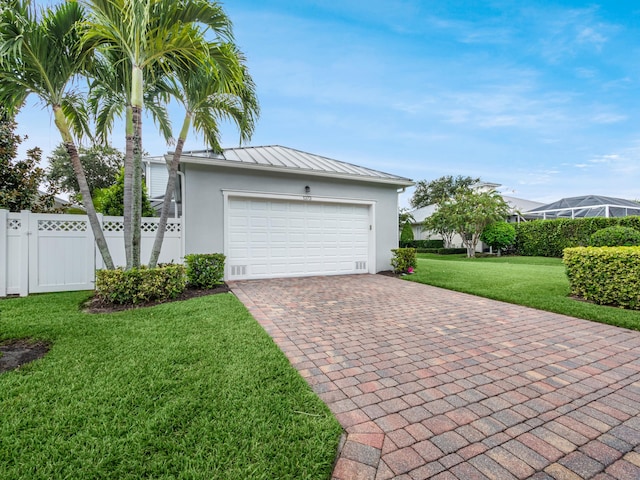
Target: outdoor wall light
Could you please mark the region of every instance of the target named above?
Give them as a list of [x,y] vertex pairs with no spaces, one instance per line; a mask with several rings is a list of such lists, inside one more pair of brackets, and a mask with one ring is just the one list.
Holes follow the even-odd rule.
[[305,193],[308,194],[309,194],[311,190],[309,185],[308,185],[304,187]]

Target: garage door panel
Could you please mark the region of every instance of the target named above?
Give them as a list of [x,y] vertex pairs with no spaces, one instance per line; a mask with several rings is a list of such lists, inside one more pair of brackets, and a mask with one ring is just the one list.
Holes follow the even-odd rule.
[[369,252],[369,205],[332,204],[316,202],[286,201],[254,199],[250,200],[230,197],[228,202],[227,223],[229,229],[227,253],[230,279],[354,273],[365,273]]

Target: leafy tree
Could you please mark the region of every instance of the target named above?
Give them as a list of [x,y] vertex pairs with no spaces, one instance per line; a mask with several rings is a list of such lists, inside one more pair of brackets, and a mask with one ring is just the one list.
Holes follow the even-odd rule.
[[516,236],[516,230],[513,224],[503,221],[499,221],[487,225],[479,238],[485,243],[497,250],[497,254],[500,255],[502,250],[510,246],[514,243]]
[[[114,216],[122,216],[124,209],[124,172],[122,169],[117,176],[115,182],[112,186],[105,188],[96,190],[95,195],[96,209],[105,215]],[[147,192],[146,186],[143,180],[141,187],[141,197],[142,215],[145,217],[151,217],[155,216],[155,211],[151,205]]]
[[423,229],[429,231],[433,232],[441,236],[445,248],[451,248],[453,241],[453,237],[456,233],[456,229],[451,217],[447,215],[447,209],[441,206],[436,209],[434,213],[425,219],[423,223]]
[[166,85],[159,85],[160,89],[165,90],[185,108],[185,116],[172,158],[169,164],[169,174],[166,186],[163,205],[156,235],[149,262],[151,268],[156,266],[161,250],[172,197],[175,189],[177,174],[183,148],[190,127],[203,134],[206,143],[215,151],[221,151],[218,124],[220,119],[231,120],[237,127],[240,134],[240,142],[249,140],[253,132],[256,118],[260,112],[253,82],[244,63],[245,59],[241,52],[231,43],[211,45],[209,62],[204,62],[197,68],[179,69],[172,77],[168,77]]
[[178,2],[174,0],[85,0],[91,8],[84,39],[90,47],[96,48],[114,60],[113,69],[122,75],[113,87],[122,89],[117,97],[126,99],[126,139],[124,193],[124,232],[127,269],[140,267],[140,224],[141,210],[139,190],[141,184],[142,136],[142,119],[145,91],[145,82],[153,82],[159,75],[166,74],[182,69],[194,68],[209,60],[210,41],[206,37],[225,40],[231,39],[231,23],[219,4],[205,0],[186,0]]
[[450,223],[461,237],[466,248],[468,257],[475,257],[475,249],[480,237],[486,226],[494,222],[505,220],[509,214],[509,206],[497,192],[482,192],[466,189],[457,193],[451,200],[444,203],[438,210]]
[[[124,155],[118,150],[109,146],[94,145],[89,148],[79,147],[79,153],[80,161],[85,171],[89,190],[93,196],[96,189],[108,188],[116,183],[116,179],[124,162]],[[55,184],[63,191],[71,193],[74,200],[80,200],[81,198],[79,186],[67,151],[64,145],[58,145],[48,158],[49,164],[46,175],[49,181]]]
[[31,93],[37,96],[41,102],[52,110],[55,122],[71,160],[95,240],[107,268],[113,269],[114,265],[94,207],[83,167],[80,161],[75,139],[89,132],[87,113],[82,95],[74,89],[74,79],[86,71],[91,53],[81,41],[80,25],[84,18],[84,8],[77,2],[66,2],[46,8],[38,8],[29,0],[11,0],[0,7],[0,104],[6,108],[8,114],[14,115]]
[[24,139],[14,133],[16,125],[15,121],[0,109],[0,208],[6,209],[13,212],[18,212],[22,210],[31,210],[35,212],[45,212],[54,210],[54,197],[55,191],[43,194],[39,192],[39,187],[45,179],[45,171],[38,166],[41,159],[41,151],[38,147],[27,150],[27,159],[16,161],[17,149]]
[[469,190],[472,186],[480,181],[480,179],[467,176],[459,176],[454,177],[449,175],[431,181],[421,180],[416,183],[416,187],[410,203],[413,208],[421,208],[432,204],[440,205],[454,197],[459,192],[463,190]]

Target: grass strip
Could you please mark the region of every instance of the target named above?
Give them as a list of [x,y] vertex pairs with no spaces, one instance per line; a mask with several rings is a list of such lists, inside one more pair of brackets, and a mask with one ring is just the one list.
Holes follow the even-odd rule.
[[0,376],[0,469],[3,479],[103,478],[107,479],[172,478],[207,479],[329,479],[341,430],[339,424],[256,321],[232,294],[223,294],[112,314],[91,315],[80,311],[79,306],[89,297],[87,292],[38,295],[0,301],[0,340],[24,337],[51,341],[53,345],[47,357]]
[[562,261],[556,258],[536,257],[486,257],[471,259],[459,255],[441,256],[430,254],[418,254],[418,267],[415,274],[404,277],[408,280],[543,310],[636,330],[640,330],[640,312],[613,307],[597,305],[569,297],[569,284]]

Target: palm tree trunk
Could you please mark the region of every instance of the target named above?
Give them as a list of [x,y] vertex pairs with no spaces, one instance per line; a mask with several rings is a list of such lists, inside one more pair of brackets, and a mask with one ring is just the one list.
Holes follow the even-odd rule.
[[151,254],[148,266],[152,268],[156,267],[163,242],[172,198],[175,188],[176,179],[182,151],[191,122],[192,115],[187,111],[183,124],[169,168],[169,173],[161,213]]
[[131,269],[133,265],[132,258],[133,247],[132,222],[132,198],[134,142],[133,108],[128,104],[126,111],[126,144],[125,151],[124,172],[123,225],[125,254],[126,260],[126,270]]
[[77,179],[82,197],[82,201],[86,211],[96,244],[99,250],[106,268],[111,270],[114,269],[114,264],[102,229],[97,216],[82,164],[81,164],[77,148],[70,133],[68,124],[60,106],[53,106],[55,123],[62,136],[63,142],[68,153]]
[[141,68],[134,64],[132,75],[132,92],[133,138],[132,187],[131,193],[132,195],[132,264],[133,268],[140,268],[141,219],[142,213],[142,204],[141,200],[142,194],[142,174],[141,170],[142,166],[142,126],[143,92],[143,72]]

